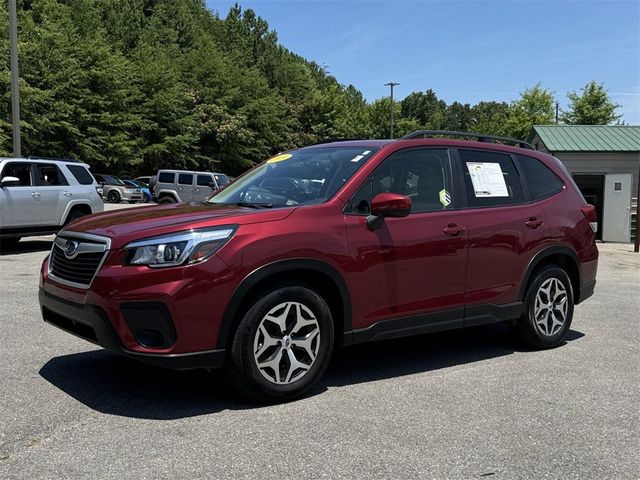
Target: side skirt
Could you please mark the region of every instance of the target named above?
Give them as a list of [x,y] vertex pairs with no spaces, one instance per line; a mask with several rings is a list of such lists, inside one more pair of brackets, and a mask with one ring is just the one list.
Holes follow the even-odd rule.
[[522,313],[523,306],[522,302],[515,302],[510,304],[500,305],[491,304],[471,306],[446,310],[445,311],[384,320],[365,328],[345,332],[344,345],[349,345],[417,335],[489,324],[511,321],[519,318]]

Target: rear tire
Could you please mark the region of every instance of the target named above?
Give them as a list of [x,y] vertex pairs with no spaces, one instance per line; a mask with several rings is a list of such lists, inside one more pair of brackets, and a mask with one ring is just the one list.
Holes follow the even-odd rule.
[[66,220],[65,221],[64,226],[65,226],[82,217],[88,214],[84,213],[86,212],[76,209],[70,212]]
[[559,266],[549,265],[538,271],[528,288],[525,297],[523,313],[518,323],[518,329],[520,336],[528,346],[538,349],[543,349],[555,347],[563,343],[570,328],[574,309],[574,296],[571,281],[567,273]]
[[21,237],[6,237],[8,238],[4,238],[0,239],[0,250],[11,250],[16,248],[18,244],[21,239]]
[[166,196],[161,198],[160,198],[158,202],[160,204],[169,204],[176,203],[176,201],[173,197],[167,196]]
[[230,367],[227,372],[235,386],[246,396],[261,403],[272,403],[289,401],[299,397],[317,383],[324,373],[331,357],[334,341],[333,319],[326,303],[318,294],[308,288],[297,286],[286,286],[277,289],[256,300],[244,316],[236,330],[230,354]]
[[120,193],[116,190],[111,190],[108,194],[108,198],[109,202],[114,203],[120,203],[121,199]]

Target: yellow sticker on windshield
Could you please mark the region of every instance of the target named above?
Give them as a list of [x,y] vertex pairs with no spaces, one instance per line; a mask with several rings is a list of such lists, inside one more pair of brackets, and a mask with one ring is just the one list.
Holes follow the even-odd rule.
[[281,154],[268,159],[266,163],[275,163],[286,160],[292,157],[292,154]]

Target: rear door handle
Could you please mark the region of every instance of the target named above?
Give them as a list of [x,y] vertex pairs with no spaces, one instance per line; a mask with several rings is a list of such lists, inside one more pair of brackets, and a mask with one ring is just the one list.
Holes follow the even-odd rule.
[[453,236],[457,235],[465,230],[465,226],[459,226],[455,224],[452,223],[443,229],[443,231],[446,235]]
[[525,224],[528,228],[535,229],[537,228],[543,223],[542,220],[539,220],[535,217],[530,217],[525,223]]
[[66,191],[68,192],[63,192],[63,195],[69,197],[71,197],[73,195],[72,192],[70,192]]
[[39,192],[35,191],[33,192],[31,192],[31,196],[35,198],[39,197],[42,195]]

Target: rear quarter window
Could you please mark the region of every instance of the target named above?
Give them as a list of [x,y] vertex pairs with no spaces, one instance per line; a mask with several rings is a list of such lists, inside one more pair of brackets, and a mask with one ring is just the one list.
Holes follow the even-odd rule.
[[174,183],[175,181],[175,175],[174,173],[166,172],[161,172],[158,177],[158,182],[163,183]]
[[94,183],[94,179],[88,169],[82,166],[78,165],[66,165],[67,169],[68,169],[79,184],[84,185],[90,185]]
[[562,191],[564,184],[562,180],[550,169],[539,160],[535,158],[526,156],[518,155],[517,158],[518,163],[523,173],[525,180],[534,199],[538,200],[550,197]]

